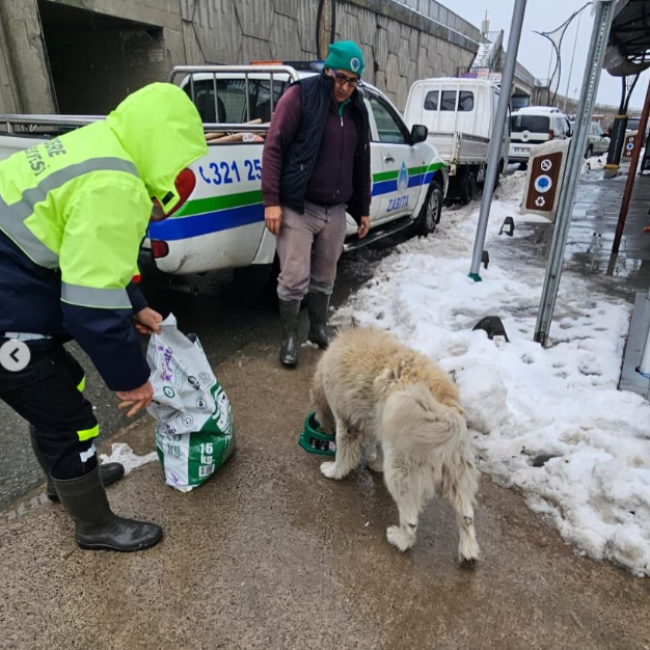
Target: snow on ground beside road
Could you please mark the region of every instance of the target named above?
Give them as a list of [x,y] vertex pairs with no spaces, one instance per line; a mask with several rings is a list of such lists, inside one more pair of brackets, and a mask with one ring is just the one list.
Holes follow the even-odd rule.
[[[619,563],[639,575],[650,575],[650,405],[636,394],[616,390],[631,306],[596,293],[580,275],[564,272],[550,335],[551,347],[544,349],[533,340],[545,268],[526,262],[526,255],[508,255],[508,247],[519,248],[518,233],[489,246],[493,258],[487,271],[481,268],[482,282],[474,283],[468,276],[478,217],[478,201],[462,209],[445,209],[436,233],[428,239],[411,239],[382,261],[371,280],[334,315],[332,324],[344,325],[354,322],[389,330],[405,343],[430,356],[456,378],[465,407],[480,468],[503,485],[520,489],[532,509],[546,516],[578,553]],[[492,207],[487,242],[496,237],[505,216],[513,216],[516,222],[542,219],[519,216],[518,206],[526,174],[516,173],[505,178]],[[501,316],[511,343],[498,336],[491,342],[483,330],[471,331],[475,323],[487,314]]]
[[588,170],[594,171],[603,169],[607,161],[607,154],[603,154],[599,156],[593,156],[585,159],[582,166],[581,171],[583,173]]

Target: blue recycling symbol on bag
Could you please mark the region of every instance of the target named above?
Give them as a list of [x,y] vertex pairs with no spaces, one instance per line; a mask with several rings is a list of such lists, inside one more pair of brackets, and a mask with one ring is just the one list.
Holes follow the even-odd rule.
[[402,162],[398,178],[398,183],[397,183],[399,191],[405,191],[408,187],[409,176],[405,162]]

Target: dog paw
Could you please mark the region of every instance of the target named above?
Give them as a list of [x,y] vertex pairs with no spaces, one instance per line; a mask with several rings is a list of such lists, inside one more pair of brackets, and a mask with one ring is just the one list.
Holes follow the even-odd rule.
[[400,551],[404,552],[413,546],[415,540],[414,536],[407,534],[398,526],[389,526],[386,532],[388,542],[397,547]]
[[320,467],[321,473],[326,477],[332,479],[340,479],[336,472],[336,463],[331,461],[327,462],[323,462]]
[[460,544],[459,553],[459,563],[461,568],[470,569],[474,569],[478,561],[479,553],[479,546],[475,540],[466,540],[465,542]]
[[460,558],[459,563],[460,568],[464,570],[474,570],[478,563],[478,558]]

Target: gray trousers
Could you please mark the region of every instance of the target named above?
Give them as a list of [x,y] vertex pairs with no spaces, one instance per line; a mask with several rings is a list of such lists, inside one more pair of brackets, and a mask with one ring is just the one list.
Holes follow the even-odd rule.
[[321,206],[305,201],[305,213],[301,215],[290,208],[282,206],[282,221],[277,243],[281,271],[279,276],[277,293],[281,300],[300,300],[309,292],[323,293],[328,295],[332,293],[337,270],[337,263],[342,252],[346,229],[346,206],[342,204],[333,206]]

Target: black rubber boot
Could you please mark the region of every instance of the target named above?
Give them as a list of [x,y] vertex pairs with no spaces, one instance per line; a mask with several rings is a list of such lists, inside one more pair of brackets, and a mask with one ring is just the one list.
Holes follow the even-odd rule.
[[298,318],[300,310],[301,301],[287,301],[279,299],[279,309],[282,326],[282,340],[280,354],[280,360],[283,365],[289,367],[293,367],[297,365],[298,359]]
[[[30,425],[29,429],[31,442],[33,451],[36,458],[47,478],[46,495],[51,502],[59,502],[59,498],[57,494],[50,475],[47,463],[36,443],[35,432],[35,428]],[[116,462],[100,465],[100,478],[104,486],[110,485],[123,477],[125,473],[124,466]]]
[[126,552],[142,550],[157,543],[162,538],[162,528],[156,524],[128,519],[117,516],[111,511],[104,488],[99,479],[98,467],[79,478],[64,480],[53,479],[54,485],[64,508],[75,522],[75,538],[79,546],[84,549],[121,551]]
[[327,328],[328,316],[328,312],[330,296],[322,293],[311,292],[308,298],[308,308],[310,324],[308,335],[308,340],[316,345],[323,350],[327,349],[332,338],[329,334]]

